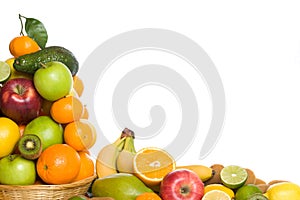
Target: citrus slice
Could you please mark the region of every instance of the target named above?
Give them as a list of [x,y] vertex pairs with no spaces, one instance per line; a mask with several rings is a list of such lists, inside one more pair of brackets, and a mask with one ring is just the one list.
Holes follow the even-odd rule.
[[226,193],[231,197],[229,198],[233,198],[235,195],[233,190],[221,184],[208,184],[210,185],[206,185],[204,189],[204,194],[208,193],[210,191],[214,190],[218,190],[222,191]]
[[0,83],[1,83],[7,80],[9,77],[11,73],[11,70],[9,64],[5,63],[7,62],[0,61]]
[[223,184],[228,187],[232,189],[236,189],[242,186],[243,186],[247,179],[248,175],[247,171],[243,168],[239,166],[235,165],[230,165],[223,168],[220,173],[220,177]]
[[231,198],[226,192],[219,190],[212,190],[204,194],[204,197],[203,195],[202,200],[231,200]]
[[149,148],[144,148],[138,151],[134,157],[133,161],[133,165],[134,171],[136,174],[146,185],[151,186],[157,186],[168,173],[174,170],[175,170],[175,161],[174,159],[169,153],[162,149],[154,147],[147,147]]

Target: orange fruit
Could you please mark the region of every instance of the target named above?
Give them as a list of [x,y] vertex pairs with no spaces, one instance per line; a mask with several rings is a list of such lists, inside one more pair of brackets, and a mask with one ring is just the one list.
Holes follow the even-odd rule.
[[89,154],[83,151],[81,151],[77,153],[79,154],[81,163],[79,172],[74,181],[84,180],[83,179],[93,176],[95,173],[95,165],[93,160]]
[[96,130],[94,126],[87,120],[83,119],[80,119],[80,120],[72,122],[66,125],[65,129],[64,130],[64,139],[65,143],[69,145],[78,151],[81,151],[89,149],[95,144],[97,135],[96,134]]
[[4,117],[0,117],[0,158],[4,157],[8,155],[13,152],[14,148],[20,137],[20,135],[19,126],[12,120],[8,118]]
[[146,192],[144,193],[143,193],[137,196],[136,199],[137,200],[161,200],[160,196],[157,194],[153,192]]
[[84,90],[84,84],[82,80],[83,79],[81,79],[77,76],[75,75],[73,78],[73,87],[77,93],[79,97],[81,96]]
[[77,98],[73,96],[67,96],[60,99],[59,99],[53,103],[50,109],[50,114],[53,119],[57,122],[63,124],[69,123],[80,119],[83,113],[84,108],[82,102]]
[[80,162],[80,157],[77,151],[68,145],[66,144],[54,144],[43,151],[38,159],[36,164],[37,172],[39,176],[45,183],[52,184],[64,184],[71,183],[77,176],[80,170],[81,160]]
[[81,118],[84,119],[88,119],[89,118],[89,114],[88,110],[86,106],[84,106],[83,116],[82,114]]
[[36,42],[31,38],[27,36],[18,36],[11,40],[10,44],[9,45],[9,50],[12,55],[16,58],[23,55],[32,53],[36,52],[41,49],[40,48]]
[[156,186],[160,184],[165,175],[174,170],[175,170],[176,164],[174,159],[169,153],[162,149],[154,147],[147,147],[149,148],[144,148],[138,151],[134,157],[133,162],[133,166],[135,174],[148,186]]
[[24,136],[23,135],[26,125],[22,124],[20,124],[19,127],[20,136]]

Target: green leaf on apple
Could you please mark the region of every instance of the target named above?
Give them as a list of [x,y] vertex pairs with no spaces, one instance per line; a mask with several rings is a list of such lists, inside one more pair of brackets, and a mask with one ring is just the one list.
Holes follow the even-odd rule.
[[46,47],[46,44],[48,40],[48,36],[47,31],[43,23],[37,19],[33,18],[28,18],[19,14],[19,18],[21,22],[22,27],[21,32],[22,35],[22,31],[23,27],[22,18],[26,19],[25,20],[25,30],[28,36],[34,40],[35,41],[36,41],[40,48],[43,49]]

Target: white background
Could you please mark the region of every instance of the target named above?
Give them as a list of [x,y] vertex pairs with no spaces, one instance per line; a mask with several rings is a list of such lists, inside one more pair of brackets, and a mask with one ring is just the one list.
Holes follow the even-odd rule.
[[[62,45],[74,52],[80,63],[83,63],[89,54],[104,41],[120,33],[140,28],[160,28],[172,30],[181,33],[198,43],[207,53],[213,61],[222,79],[226,96],[226,118],[221,138],[211,153],[203,160],[199,160],[198,155],[204,135],[197,138],[192,146],[177,163],[183,164],[188,162],[209,165],[216,163],[221,163],[225,165],[234,164],[252,169],[258,177],[268,182],[274,179],[290,180],[300,184],[300,164],[299,159],[300,147],[299,143],[300,125],[300,8],[297,1],[263,1],[259,0],[247,1],[234,0],[224,1],[213,0],[209,1],[163,1],[159,0],[145,1],[140,0],[122,1],[54,1],[43,2],[34,0],[30,1],[12,1],[1,2],[0,23],[0,61],[11,57],[8,48],[10,40],[19,34],[20,28],[18,14],[39,19],[45,24],[49,35],[48,45]],[[112,123],[111,131],[114,135],[118,130]],[[135,114],[133,109],[131,115]],[[173,111],[177,113],[178,109]]]

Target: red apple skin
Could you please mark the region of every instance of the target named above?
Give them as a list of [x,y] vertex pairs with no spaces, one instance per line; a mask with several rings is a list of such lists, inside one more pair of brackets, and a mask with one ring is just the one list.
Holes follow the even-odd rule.
[[198,176],[197,174],[190,170],[184,169],[178,169],[173,171],[166,175],[161,183],[160,190],[160,196],[161,196],[163,200],[198,200],[202,199],[202,198],[204,194],[204,185],[202,181]]
[[8,117],[15,121],[16,123],[21,124],[25,124],[38,116],[41,109],[42,103],[42,98],[36,90],[32,80],[24,78],[15,78],[17,79],[12,79],[6,82],[1,89],[0,94],[0,108],[3,114]]

